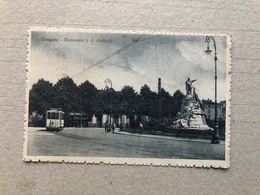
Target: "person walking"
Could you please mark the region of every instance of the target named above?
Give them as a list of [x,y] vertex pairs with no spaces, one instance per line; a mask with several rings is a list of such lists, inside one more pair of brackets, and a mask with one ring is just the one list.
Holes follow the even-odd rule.
[[108,126],[108,121],[106,121],[105,124],[105,133],[109,132],[108,131],[109,125]]
[[116,126],[115,121],[112,125],[112,133],[114,133],[115,128],[116,130]]
[[143,126],[141,122],[139,122],[139,134],[143,134]]

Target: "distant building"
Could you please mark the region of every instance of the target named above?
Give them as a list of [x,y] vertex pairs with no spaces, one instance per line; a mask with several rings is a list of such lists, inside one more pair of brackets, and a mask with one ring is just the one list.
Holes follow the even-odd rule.
[[[202,100],[203,108],[204,114],[205,112],[206,119],[211,120],[213,121],[215,117],[215,102],[211,101],[213,100],[208,99],[206,100]],[[220,101],[217,105],[217,119],[220,120],[221,120],[225,121],[226,115],[226,101],[224,100],[225,101]]]
[[68,121],[65,120],[67,126],[74,127],[86,127],[88,126],[88,122],[92,121],[91,120],[91,116],[85,113],[69,113],[68,116]]
[[41,115],[36,112],[32,112],[28,117],[28,126],[31,127],[41,127],[45,126],[45,117],[44,119],[43,115]]

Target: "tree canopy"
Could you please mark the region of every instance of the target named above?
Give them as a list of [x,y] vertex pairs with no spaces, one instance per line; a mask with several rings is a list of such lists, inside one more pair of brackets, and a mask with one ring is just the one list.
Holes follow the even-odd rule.
[[80,110],[80,101],[81,103],[80,91],[78,87],[71,78],[67,77],[65,77],[61,79],[54,85],[54,93],[55,91],[54,98],[54,106],[60,108],[65,112],[79,112]]
[[[65,77],[58,80],[54,85],[48,81],[41,79],[33,85],[29,93],[29,113],[35,112],[38,114],[45,116],[46,111],[50,108],[53,107],[61,108],[65,113],[72,113],[70,112],[84,113],[89,115],[109,114],[118,114],[116,115],[124,114],[132,117],[135,115],[145,115],[157,119],[159,116],[165,118],[175,118],[177,113],[180,109],[182,100],[184,95],[179,89],[172,95],[164,89],[163,87],[159,93],[152,91],[148,85],[141,86],[139,93],[134,90],[133,87],[126,85],[120,91],[116,91],[112,88],[101,89],[97,89],[94,84],[91,83],[87,80],[78,86],[76,84],[71,77]],[[160,115],[158,114],[160,110]]]
[[53,84],[48,81],[43,80],[45,79],[39,79],[38,82],[32,85],[32,88],[29,93],[29,113],[36,112],[41,115],[45,115],[46,111],[51,107],[52,107],[55,95],[54,91]]

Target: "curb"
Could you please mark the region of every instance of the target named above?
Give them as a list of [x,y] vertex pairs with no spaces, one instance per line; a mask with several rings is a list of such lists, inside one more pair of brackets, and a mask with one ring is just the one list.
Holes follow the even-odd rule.
[[[156,135],[140,134],[132,133],[124,132],[117,130],[116,131],[115,129],[114,134],[126,135],[130,136],[145,137],[151,138],[162,139],[172,140],[183,141],[198,142],[211,143],[211,140],[194,139],[177,138],[175,137],[166,136]],[[224,144],[222,140],[220,144]]]

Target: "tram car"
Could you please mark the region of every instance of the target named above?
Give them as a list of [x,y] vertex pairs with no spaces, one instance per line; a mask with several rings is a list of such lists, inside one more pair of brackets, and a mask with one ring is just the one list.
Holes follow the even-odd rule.
[[64,113],[61,109],[57,108],[52,108],[48,110],[47,109],[46,125],[46,129],[49,130],[54,130],[59,131],[63,130],[64,126]]

